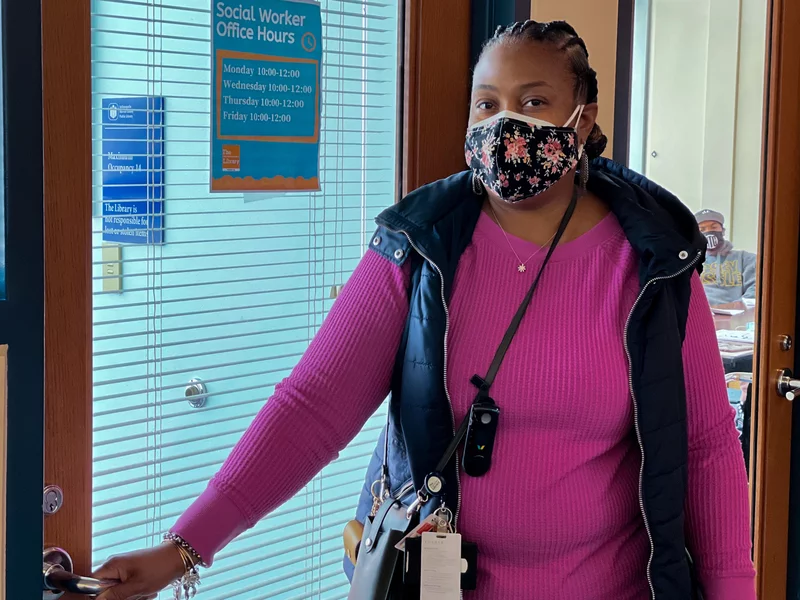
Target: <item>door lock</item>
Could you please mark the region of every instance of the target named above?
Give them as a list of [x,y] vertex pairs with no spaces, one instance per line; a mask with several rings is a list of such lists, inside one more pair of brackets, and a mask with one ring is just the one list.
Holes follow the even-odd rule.
[[64,495],[62,489],[55,485],[49,485],[44,488],[42,506],[43,514],[47,516],[57,513],[63,505]]
[[792,336],[785,334],[779,335],[779,341],[780,347],[782,351],[787,352],[791,350],[793,346],[793,340]]
[[777,387],[777,391],[779,395],[792,402],[800,393],[800,379],[794,379],[791,369],[783,369],[778,371]]

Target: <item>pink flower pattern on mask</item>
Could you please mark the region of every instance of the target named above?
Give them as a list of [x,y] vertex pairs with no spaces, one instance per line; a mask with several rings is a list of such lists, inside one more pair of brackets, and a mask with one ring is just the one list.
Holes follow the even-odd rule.
[[504,117],[470,129],[467,133],[465,145],[465,156],[467,164],[486,186],[508,202],[517,202],[537,195],[548,189],[563,177],[568,176],[578,165],[578,149],[576,145],[576,133],[575,128],[533,125],[508,117]]

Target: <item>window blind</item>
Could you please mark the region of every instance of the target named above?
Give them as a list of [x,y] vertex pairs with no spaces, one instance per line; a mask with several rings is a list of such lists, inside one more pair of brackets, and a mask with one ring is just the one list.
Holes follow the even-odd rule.
[[[322,0],[323,31],[322,110],[320,149],[321,192],[279,195],[209,194],[210,0],[92,0],[93,202],[93,326],[94,356],[93,561],[98,565],[110,555],[159,544],[163,533],[202,490],[278,383],[295,366],[327,313],[338,290],[365,251],[377,212],[394,201],[396,188],[398,0]],[[202,595],[205,600],[347,598],[346,580],[341,573],[341,529],[353,514],[366,466],[383,422],[382,409],[343,453],[291,501],[232,543],[203,577]],[[102,239],[103,163],[102,135],[103,99],[163,97],[164,152],[163,244],[122,244],[111,260]],[[194,409],[185,398],[185,388],[197,377],[207,387],[206,405]],[[109,279],[122,283],[120,292],[103,291]],[[121,270],[119,277],[107,269],[117,264]]]

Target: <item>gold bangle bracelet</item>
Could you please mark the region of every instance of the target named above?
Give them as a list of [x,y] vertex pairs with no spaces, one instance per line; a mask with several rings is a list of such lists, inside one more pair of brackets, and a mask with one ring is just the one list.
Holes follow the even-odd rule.
[[188,571],[189,570],[197,566],[192,556],[185,549],[178,545],[177,547],[183,558]]
[[173,595],[174,600],[192,600],[195,596],[197,592],[197,588],[200,584],[200,579],[199,568],[200,564],[190,551],[182,546],[177,540],[166,538],[163,543],[171,545],[178,551],[184,566],[184,574],[177,580],[172,583]]
[[196,566],[206,566],[202,558],[183,538],[176,534],[172,533],[168,533],[164,535],[164,541],[170,542],[180,549],[181,551],[186,553],[190,558],[193,567]]
[[166,540],[162,542],[162,545],[166,545],[171,547],[175,549],[178,553],[184,566],[184,571],[188,571],[187,561],[184,554],[178,545]]
[[172,546],[178,552],[181,557],[182,561],[187,572],[194,568],[197,564],[191,554],[187,551],[181,546],[173,541],[169,540],[166,540],[162,543]]

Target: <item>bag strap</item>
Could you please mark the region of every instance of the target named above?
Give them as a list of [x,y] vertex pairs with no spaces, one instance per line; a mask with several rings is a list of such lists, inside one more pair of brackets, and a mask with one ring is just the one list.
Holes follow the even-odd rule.
[[475,375],[471,381],[479,390],[478,397],[484,400],[489,398],[488,393],[502,364],[504,358],[518,329],[542,277],[543,273],[562,237],[573,215],[577,205],[578,193],[576,188],[570,203],[565,212],[545,258],[534,280],[525,297],[516,312],[496,352],[485,377]]
[[[485,377],[475,376],[470,380],[479,390],[476,402],[490,400],[488,393],[514,337],[529,306],[547,265],[564,234],[576,209],[579,191],[575,188],[572,198],[562,218],[557,231],[549,247],[548,252],[531,286],[511,321],[496,352]],[[436,471],[443,472],[466,434],[469,421],[469,415],[462,422],[452,441],[448,446],[437,466]],[[385,485],[388,480],[389,416],[387,413],[387,421],[383,452],[383,462],[381,466],[381,496],[386,491]]]
[[[494,402],[489,396],[489,391],[528,307],[538,286],[545,269],[561,239],[574,213],[577,203],[578,195],[577,188],[563,216],[558,229],[551,243],[547,254],[534,280],[525,297],[516,312],[495,354],[486,376],[482,378],[476,374],[470,381],[479,389],[478,395],[474,403],[481,402]],[[466,434],[469,423],[469,413],[464,419],[450,444],[449,444],[436,468],[436,472],[443,472]]]

